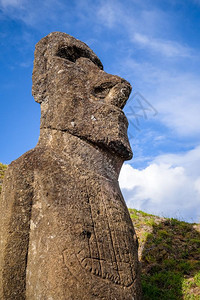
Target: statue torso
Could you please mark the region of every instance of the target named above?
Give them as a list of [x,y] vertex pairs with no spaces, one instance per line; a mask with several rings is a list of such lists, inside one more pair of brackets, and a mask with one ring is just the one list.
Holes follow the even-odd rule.
[[[137,257],[134,257],[136,241],[136,237],[129,214],[120,191],[117,181],[98,175],[98,172],[91,172],[86,169],[76,168],[76,165],[69,159],[64,159],[56,155],[52,151],[44,153],[46,157],[41,159],[48,162],[46,166],[41,166],[38,170],[34,170],[34,182],[35,190],[32,209],[30,228],[29,253],[28,255],[27,280],[30,284],[27,288],[28,293],[36,295],[36,290],[31,292],[31,286],[37,286],[39,291],[39,287],[45,280],[44,276],[48,278],[46,284],[50,286],[45,290],[56,290],[59,285],[64,282],[69,286],[70,277],[77,278],[77,282],[87,282],[92,276],[98,284],[103,285],[104,281],[108,281],[115,286],[123,289],[123,287],[131,287],[135,279],[134,266],[137,262]],[[60,270],[56,281],[52,267],[52,260],[55,260],[55,269]],[[33,285],[32,280],[38,280]],[[64,291],[66,287],[62,287]],[[65,279],[63,282],[63,275]]]

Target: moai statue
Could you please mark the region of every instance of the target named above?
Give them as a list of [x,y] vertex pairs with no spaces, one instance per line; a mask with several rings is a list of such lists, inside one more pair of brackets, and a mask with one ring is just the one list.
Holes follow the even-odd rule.
[[132,153],[127,136],[127,120],[122,110],[131,92],[131,85],[125,79],[105,73],[99,59],[86,44],[64,33],[53,32],[39,41],[36,47],[33,74],[33,94],[35,101],[41,104],[41,129],[39,141],[36,147],[22,156],[11,164],[6,172],[0,205],[1,254],[0,259],[0,300],[96,300],[100,299],[111,300],[136,300],[141,299],[137,242],[136,235],[125,203],[118,184],[118,176],[122,165],[125,160],[131,159]]

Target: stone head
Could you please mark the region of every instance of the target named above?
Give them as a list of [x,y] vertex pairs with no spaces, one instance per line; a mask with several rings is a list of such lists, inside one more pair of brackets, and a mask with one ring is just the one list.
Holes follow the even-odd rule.
[[49,128],[64,131],[81,138],[95,145],[112,152],[125,160],[132,158],[132,152],[128,141],[127,132],[128,122],[122,110],[128,98],[131,91],[131,85],[125,80],[117,76],[104,72],[102,63],[92,50],[84,43],[64,33],[54,31],[39,41],[36,46],[33,73],[33,84],[32,93],[36,102],[41,103],[41,128]]

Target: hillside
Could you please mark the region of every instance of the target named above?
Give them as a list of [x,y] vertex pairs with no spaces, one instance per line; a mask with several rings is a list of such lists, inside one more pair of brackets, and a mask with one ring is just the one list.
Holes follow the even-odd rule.
[[133,209],[129,209],[130,214],[139,240],[139,256],[141,264],[142,276],[143,300],[170,300],[181,299],[200,300],[200,224],[192,224],[172,219],[162,218]]
[[[176,300],[180,299],[191,300],[200,300],[200,224],[191,224],[173,219],[162,218],[133,209],[129,209],[130,215],[137,233],[139,242],[139,256],[141,264],[142,279],[143,297],[144,300]],[[7,166],[0,163],[0,194],[3,176]]]

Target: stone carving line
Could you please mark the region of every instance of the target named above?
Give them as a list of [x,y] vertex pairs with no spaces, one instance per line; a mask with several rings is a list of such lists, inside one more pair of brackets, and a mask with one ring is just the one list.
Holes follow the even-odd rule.
[[[101,235],[97,231],[93,215],[97,215],[97,219],[100,211],[96,209],[97,213],[93,211],[89,195],[88,198],[89,207],[91,214],[91,227],[90,231],[84,229],[81,233],[83,239],[86,239],[86,243],[88,243],[88,250],[89,256],[81,257],[81,251],[85,252],[85,247],[83,250],[79,250],[76,254],[82,266],[95,275],[111,280],[113,283],[118,284],[125,286],[129,286],[133,283],[135,278],[133,273],[132,275],[130,271],[130,278],[128,278],[126,283],[121,277],[120,279],[119,266],[120,264],[124,263],[125,267],[127,270],[131,269],[131,264],[130,253],[120,253],[121,244],[124,242],[125,250],[130,248],[129,243],[131,241],[133,233],[134,232],[130,231],[130,241],[126,239],[126,231],[121,231],[117,234],[114,227],[111,230],[111,226],[108,221],[114,217],[108,213],[103,193],[102,193],[101,197],[102,197],[98,204],[102,202],[102,204],[104,211],[103,215],[104,219],[107,224],[107,230],[104,234],[104,239],[109,246],[109,249],[103,249],[102,246]],[[91,255],[90,237],[94,237],[97,252],[96,257]],[[108,252],[106,259],[105,257],[105,251]],[[116,253],[117,249],[119,253],[117,257]],[[106,227],[104,222],[103,226]],[[126,211],[123,213],[126,215]],[[110,262],[110,266],[107,264]],[[118,195],[119,199],[121,197]],[[109,257],[109,262],[107,261]]]

